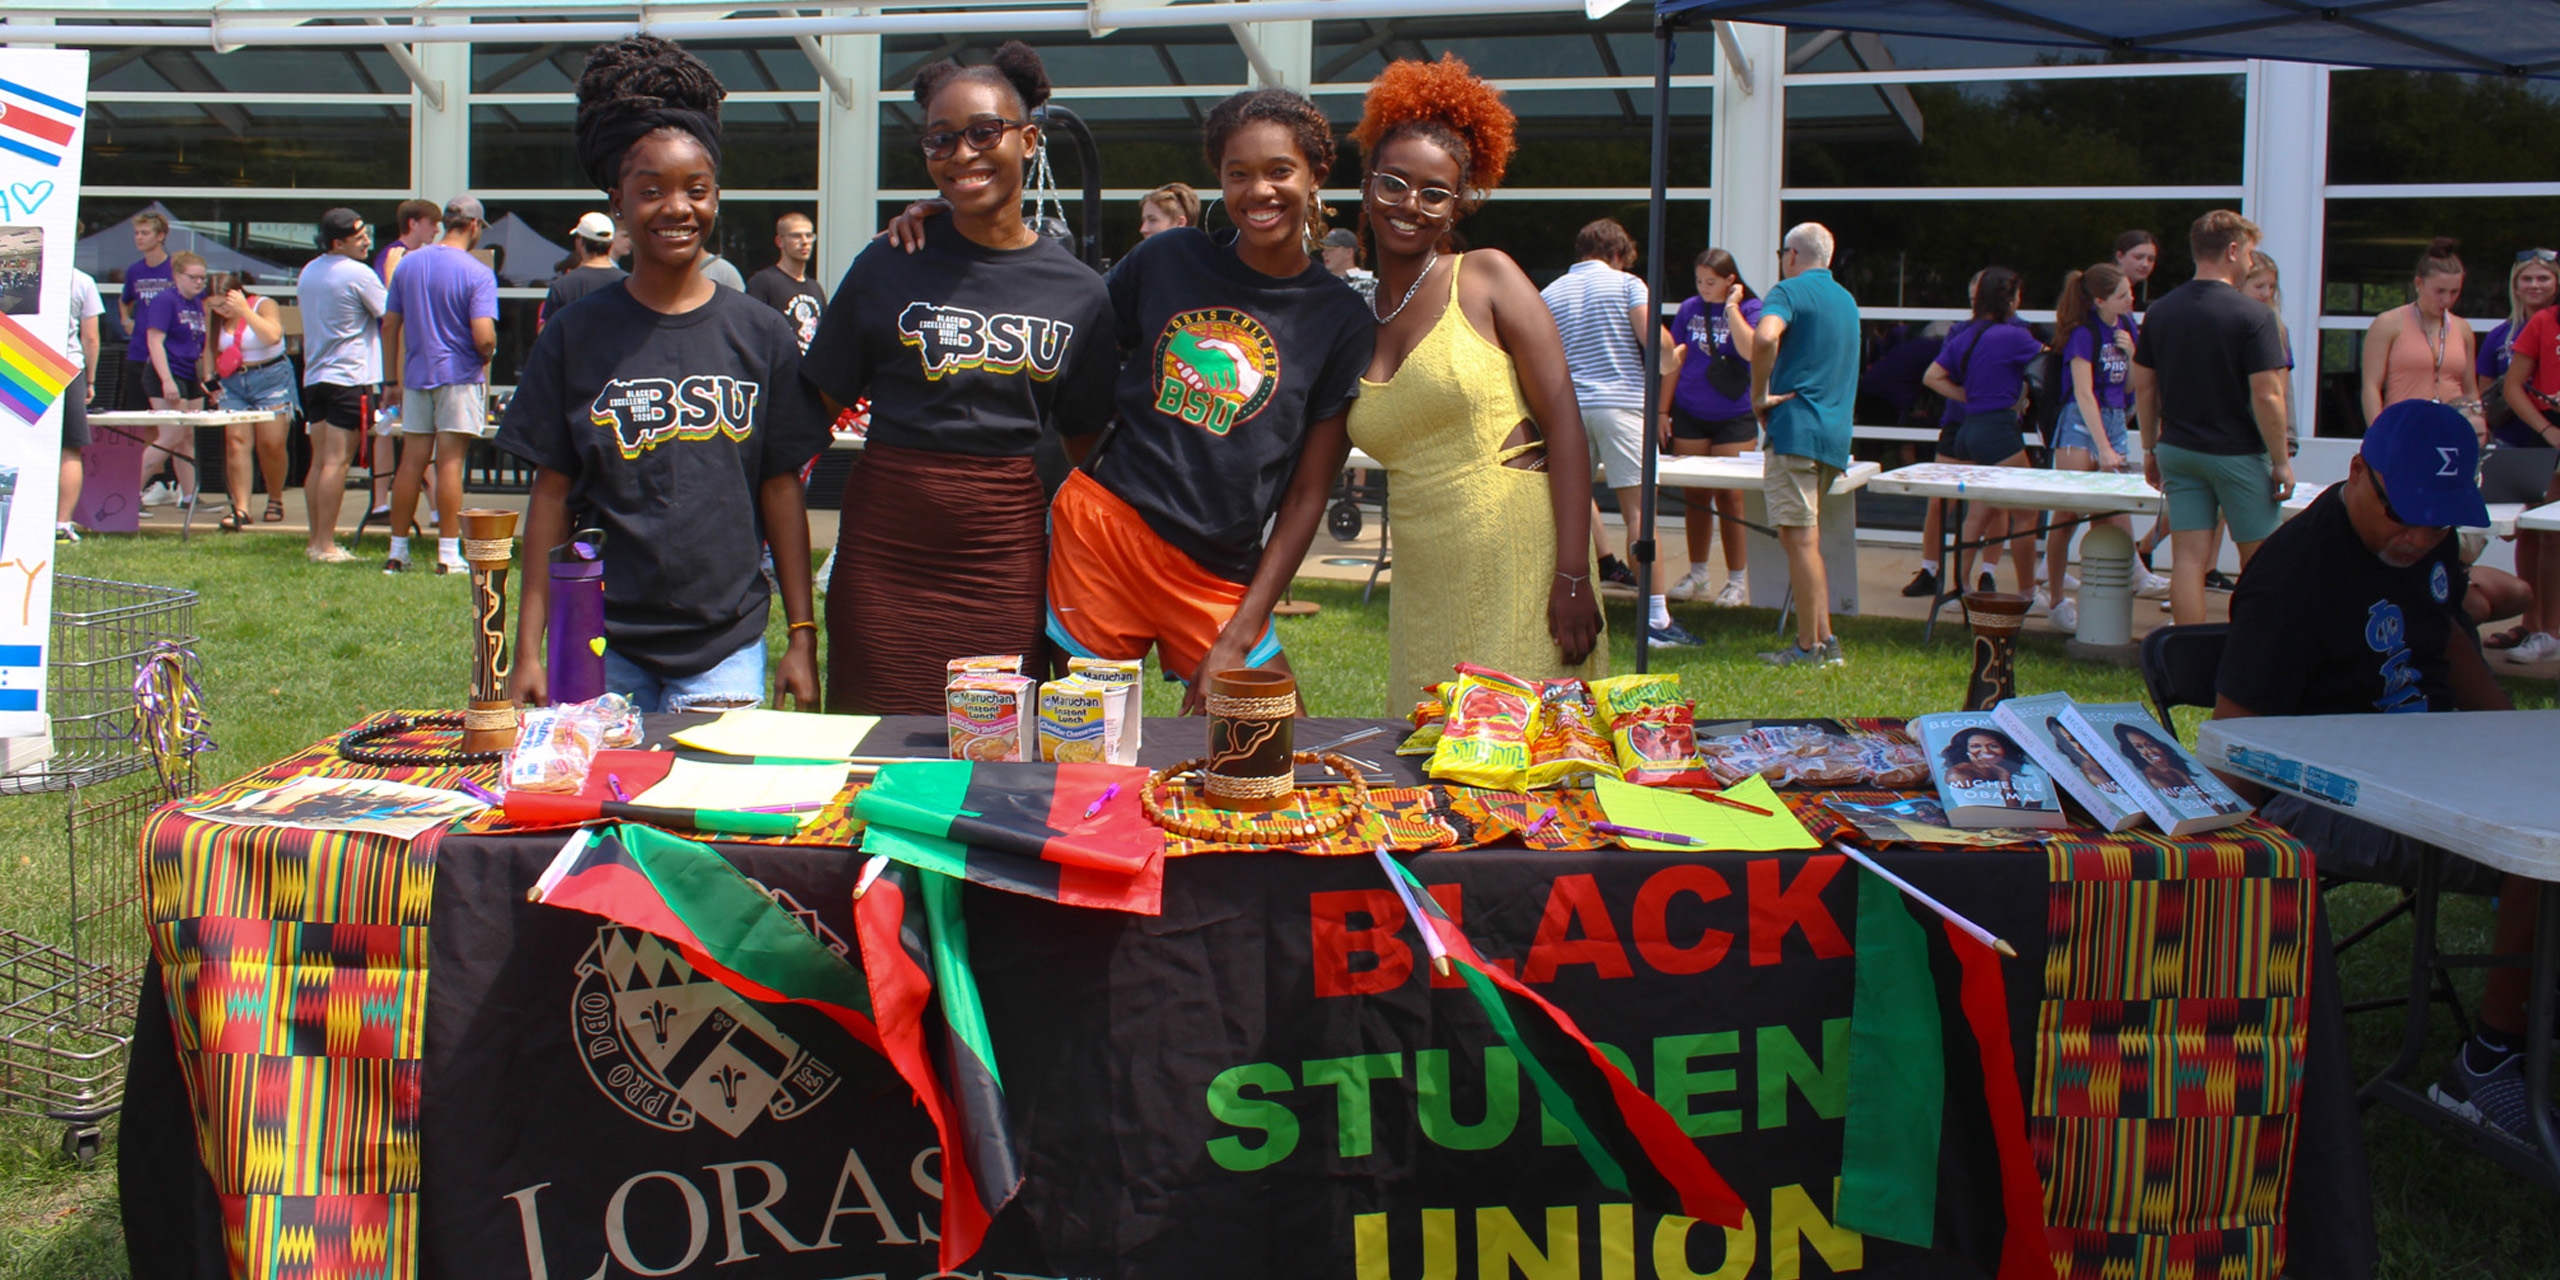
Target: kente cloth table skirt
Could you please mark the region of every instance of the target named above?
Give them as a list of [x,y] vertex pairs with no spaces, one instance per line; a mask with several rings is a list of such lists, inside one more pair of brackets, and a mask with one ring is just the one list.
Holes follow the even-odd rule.
[[[972,956],[1029,1179],[967,1270],[981,1275],[1085,1276],[1958,1276],[1976,1269],[1837,1225],[1849,1010],[1857,977],[1856,872],[1837,856],[1513,848],[1421,851],[1407,862],[1477,943],[1568,1012],[1689,1128],[1752,1211],[1732,1232],[1638,1210],[1597,1183],[1452,979],[1435,979],[1370,859],[1239,852],[1179,858],[1167,870],[1164,914],[1136,918],[973,889],[965,897]],[[822,1062],[647,936],[524,899],[561,837],[458,830],[418,843],[213,826],[164,810],[144,848],[159,981],[146,992],[120,1146],[128,1239],[138,1277],[929,1276],[939,1180],[931,1126],[878,1061]],[[1887,865],[2019,947],[2005,967],[2008,1035],[2045,1191],[2048,1250],[2060,1276],[2369,1276],[2373,1233],[2329,959],[2308,860],[2278,831],[2253,824],[2205,838],[2066,835],[2045,850],[1889,851]],[[850,943],[849,892],[861,860],[843,850],[727,842],[721,851],[828,941]],[[1938,1208],[1942,1245],[1999,1216],[1983,1125],[1950,1109]],[[905,754],[939,733],[938,721],[883,724],[864,752]],[[372,774],[314,750],[234,786],[316,771]],[[1199,721],[1150,724],[1151,755],[1186,756]],[[1415,786],[1411,822],[1429,827],[1436,789]]]

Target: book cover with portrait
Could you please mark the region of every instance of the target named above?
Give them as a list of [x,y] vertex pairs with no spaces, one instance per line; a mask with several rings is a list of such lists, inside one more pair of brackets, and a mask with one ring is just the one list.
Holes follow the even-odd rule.
[[2241,822],[2250,816],[2251,808],[2201,764],[2140,705],[2132,703],[2076,704],[2062,716],[2074,734],[2094,751],[2125,790],[2166,834],[2181,835],[2214,830]]
[[2057,827],[2068,825],[2051,778],[1996,721],[1992,712],[1951,712],[1918,716],[1908,726],[1919,735],[1937,792],[1950,824],[1958,828]]
[[2125,830],[2146,821],[2146,812],[2112,775],[2095,746],[2085,742],[2064,724],[2063,714],[2076,704],[2067,693],[2057,692],[2005,700],[1993,710],[1994,721],[2027,751],[2028,757],[2042,767],[2090,817],[2093,825],[2110,832]]

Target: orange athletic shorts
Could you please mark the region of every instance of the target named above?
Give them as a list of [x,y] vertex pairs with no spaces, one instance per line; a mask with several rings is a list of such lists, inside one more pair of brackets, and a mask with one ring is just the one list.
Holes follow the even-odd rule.
[[[1068,654],[1119,660],[1139,659],[1155,646],[1165,672],[1187,682],[1242,601],[1247,586],[1213,575],[1153,531],[1136,511],[1080,469],[1071,473],[1051,504],[1045,633]],[[1265,666],[1282,652],[1276,632],[1266,623],[1264,633],[1247,655],[1246,665]]]

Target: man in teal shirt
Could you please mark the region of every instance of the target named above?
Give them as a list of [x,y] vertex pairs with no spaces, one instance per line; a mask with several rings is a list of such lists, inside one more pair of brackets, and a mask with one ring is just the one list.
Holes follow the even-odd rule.
[[1845,659],[1830,626],[1826,569],[1819,544],[1818,512],[1823,494],[1848,464],[1860,345],[1856,301],[1830,274],[1835,238],[1822,224],[1804,222],[1787,232],[1781,252],[1781,281],[1768,292],[1754,335],[1758,350],[1752,362],[1753,401],[1765,431],[1763,491],[1770,523],[1776,528],[1787,559],[1798,633],[1794,646],[1759,656],[1773,665],[1844,665]]

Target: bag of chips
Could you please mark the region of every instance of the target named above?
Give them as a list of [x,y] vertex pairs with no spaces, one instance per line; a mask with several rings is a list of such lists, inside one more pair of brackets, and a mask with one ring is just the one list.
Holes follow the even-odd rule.
[[1394,749],[1397,755],[1430,755],[1435,751],[1443,733],[1448,712],[1444,696],[1449,687],[1447,682],[1430,687],[1429,696],[1415,705],[1410,718],[1416,729]]
[[1727,785],[1742,778],[1719,779],[1698,752],[1692,704],[1681,697],[1677,673],[1647,673],[1604,678],[1590,684],[1624,780],[1646,786],[1703,787]]
[[1539,699],[1538,718],[1530,740],[1530,764],[1526,772],[1527,788],[1533,790],[1555,787],[1591,787],[1596,777],[1622,778],[1622,771],[1614,758],[1610,741],[1598,725],[1598,712],[1588,685],[1577,677],[1541,681],[1535,686]]
[[1433,778],[1488,790],[1523,790],[1529,763],[1529,736],[1538,711],[1536,693],[1528,685],[1506,674],[1463,663],[1449,701],[1449,713],[1443,734],[1430,759],[1428,771]]

